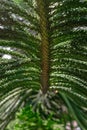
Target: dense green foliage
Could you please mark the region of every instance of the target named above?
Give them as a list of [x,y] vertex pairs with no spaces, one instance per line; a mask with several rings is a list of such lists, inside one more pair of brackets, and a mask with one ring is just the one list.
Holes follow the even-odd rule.
[[[42,118],[48,117],[49,113],[53,113],[53,119],[60,119],[64,117],[65,113],[69,114],[69,120],[75,119],[83,130],[87,130],[87,68],[87,1],[83,0],[23,0],[19,3],[18,1],[14,2],[13,0],[0,0],[0,54],[8,54],[13,57],[10,59],[6,59],[0,58],[0,129],[3,130],[12,119],[14,118],[15,114],[19,107],[23,106],[27,103],[31,104],[34,111],[41,113]],[[6,50],[5,47],[10,47],[10,50]]]
[[32,108],[28,107],[25,108],[19,111],[21,112],[17,113],[17,118],[16,116],[15,122],[16,122],[13,128],[15,130],[35,130],[33,129],[38,130],[63,130],[63,126],[61,122],[59,121],[56,122],[51,119],[52,115],[49,115],[47,119],[45,120],[41,118],[40,114],[32,111]]

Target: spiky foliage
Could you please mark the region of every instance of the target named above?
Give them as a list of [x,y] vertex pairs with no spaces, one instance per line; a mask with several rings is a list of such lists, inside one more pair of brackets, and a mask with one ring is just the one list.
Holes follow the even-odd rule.
[[0,53],[9,54],[13,56],[11,60],[0,59],[0,129],[3,130],[10,120],[13,118],[14,114],[24,101],[28,100],[36,111],[41,111],[45,116],[52,112],[54,113],[54,118],[60,118],[61,113],[61,109],[65,104],[69,112],[69,117],[76,119],[83,130],[86,130],[87,126],[87,116],[86,112],[87,104],[87,47],[87,1],[73,0],[24,0],[19,4],[11,0],[0,0],[0,46],[4,47],[8,47],[13,48],[10,50],[6,50],[2,48],[0,49]]

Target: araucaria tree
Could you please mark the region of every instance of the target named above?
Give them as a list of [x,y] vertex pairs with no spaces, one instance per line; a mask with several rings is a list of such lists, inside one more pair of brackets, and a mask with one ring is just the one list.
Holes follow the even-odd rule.
[[[87,130],[87,1],[85,0],[20,0],[20,3],[16,2],[12,0],[0,0],[0,53],[4,54],[8,54],[13,57],[10,59],[6,59],[0,58],[0,129],[3,130],[13,117],[15,113],[18,109],[23,103],[27,102],[32,105],[33,109],[42,113],[42,116],[45,117],[52,112],[53,114],[53,118],[56,119],[60,118],[64,113],[63,108],[67,107],[67,111],[69,114],[69,118],[76,120],[79,124],[82,130]],[[5,49],[6,47],[10,47],[9,51]]]

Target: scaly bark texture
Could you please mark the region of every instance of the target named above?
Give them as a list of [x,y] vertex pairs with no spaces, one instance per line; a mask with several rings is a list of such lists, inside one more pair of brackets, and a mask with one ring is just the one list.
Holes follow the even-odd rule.
[[41,38],[41,54],[42,52],[41,61],[41,66],[42,70],[41,75],[41,79],[42,91],[44,95],[47,91],[49,86],[49,71],[50,67],[49,62],[49,33],[50,35],[49,30],[49,24],[48,9],[49,11],[48,6],[48,4],[46,0],[37,0],[38,11],[40,19],[40,24]]

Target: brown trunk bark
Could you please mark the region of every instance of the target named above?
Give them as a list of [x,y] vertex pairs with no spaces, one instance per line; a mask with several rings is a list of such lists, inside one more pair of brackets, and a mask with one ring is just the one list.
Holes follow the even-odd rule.
[[48,12],[48,8],[47,4],[45,0],[36,0],[37,2],[39,16],[40,20],[40,24],[41,38],[41,55],[42,53],[41,58],[41,68],[42,70],[41,75],[41,79],[42,91],[44,95],[47,91],[49,87],[49,71],[50,67],[49,62],[49,23]]

